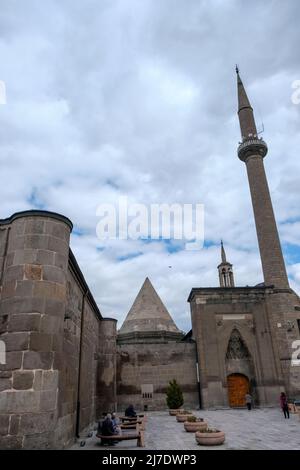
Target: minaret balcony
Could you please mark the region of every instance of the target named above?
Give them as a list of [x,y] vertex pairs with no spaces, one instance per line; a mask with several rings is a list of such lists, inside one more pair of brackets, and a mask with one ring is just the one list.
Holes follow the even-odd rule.
[[243,141],[238,147],[237,151],[239,159],[245,162],[249,156],[256,155],[260,155],[263,157],[265,157],[268,151],[268,148],[266,142],[261,138],[259,138],[255,136],[251,137],[250,136],[247,138],[243,139]]

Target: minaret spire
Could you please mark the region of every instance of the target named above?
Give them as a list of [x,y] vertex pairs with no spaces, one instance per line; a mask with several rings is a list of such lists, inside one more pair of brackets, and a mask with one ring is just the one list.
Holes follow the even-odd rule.
[[238,157],[246,164],[257,233],[265,284],[274,286],[280,288],[289,288],[289,285],[274,214],[263,162],[268,150],[267,145],[262,138],[258,138],[256,128],[253,111],[238,71],[237,69],[238,108],[238,114],[242,137],[242,141],[239,145],[238,150]]
[[234,287],[234,279],[232,267],[232,264],[227,261],[223,242],[221,239],[221,264],[218,265],[219,276],[220,286],[223,287]]
[[254,117],[253,113],[253,109],[251,105],[246,92],[242,81],[239,74],[239,70],[240,69],[236,68],[237,74],[238,101],[238,112],[240,124],[242,139],[246,139],[250,137],[257,137],[257,131]]
[[226,255],[225,250],[223,245],[223,241],[221,239],[221,257],[222,263],[226,263],[227,262],[226,259]]

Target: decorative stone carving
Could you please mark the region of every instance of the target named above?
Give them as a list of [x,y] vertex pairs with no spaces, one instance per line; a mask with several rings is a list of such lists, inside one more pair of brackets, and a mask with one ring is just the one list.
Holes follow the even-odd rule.
[[232,332],[228,345],[226,356],[226,359],[246,359],[250,358],[250,356],[249,351],[242,338],[238,330],[234,329]]

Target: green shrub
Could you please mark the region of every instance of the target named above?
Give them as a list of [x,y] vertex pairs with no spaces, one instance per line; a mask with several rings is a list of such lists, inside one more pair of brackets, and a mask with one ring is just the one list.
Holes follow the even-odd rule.
[[196,422],[197,420],[198,419],[194,416],[188,416],[187,421],[190,422]]
[[180,387],[176,381],[175,379],[171,381],[170,380],[167,390],[167,395],[166,399],[168,408],[173,409],[177,409],[181,407],[183,405],[184,401],[182,392]]
[[208,429],[203,429],[197,432],[206,433],[216,433],[220,432],[219,430],[210,428],[206,428]]

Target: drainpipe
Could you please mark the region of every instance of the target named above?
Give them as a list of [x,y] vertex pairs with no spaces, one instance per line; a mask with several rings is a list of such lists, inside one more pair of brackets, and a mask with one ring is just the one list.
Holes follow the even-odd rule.
[[77,393],[77,397],[76,418],[76,434],[75,434],[77,438],[80,438],[79,432],[80,422],[80,412],[81,408],[80,401],[80,395],[81,375],[82,351],[83,339],[84,317],[85,300],[88,293],[88,290],[83,294],[82,301],[81,313],[80,332],[79,356],[78,363],[78,372]]
[[199,369],[198,356],[198,352],[197,343],[195,340],[196,358],[196,365],[197,381],[198,395],[199,405],[199,409],[202,409],[202,402],[201,391],[200,376]]

